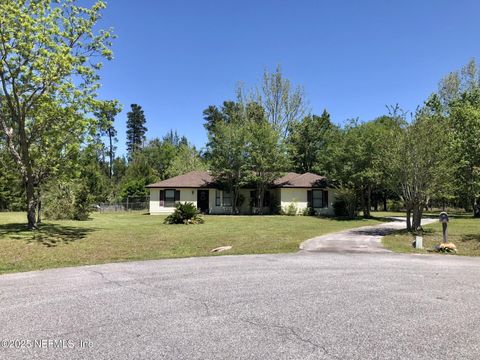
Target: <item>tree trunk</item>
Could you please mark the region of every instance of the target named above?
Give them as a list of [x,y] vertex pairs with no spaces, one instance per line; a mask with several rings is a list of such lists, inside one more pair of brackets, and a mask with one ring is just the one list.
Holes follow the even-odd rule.
[[363,204],[363,208],[364,218],[370,218],[371,216],[370,209],[371,211],[371,188],[370,184],[365,187],[364,188],[364,192],[362,197],[363,201],[362,206]]
[[371,184],[368,184],[367,187],[367,205],[368,217],[371,217],[371,197],[372,189]]
[[383,211],[385,211],[386,213],[387,209],[387,197],[385,193],[383,195]]
[[257,189],[258,194],[257,197],[259,212],[260,215],[263,215],[263,203],[264,193],[264,189],[262,185],[260,185],[257,187],[258,191]]
[[37,211],[37,224],[40,224],[42,220],[41,219],[41,213],[42,203],[40,198],[38,198]]
[[412,228],[411,219],[411,209],[409,205],[407,205],[406,212],[406,220],[407,224],[406,224],[408,232],[409,230],[410,232]]
[[418,224],[417,229],[420,230],[422,229],[422,225],[421,223],[423,215],[424,209],[423,211],[424,207],[422,205],[419,209],[418,216]]
[[37,203],[35,193],[35,189],[34,182],[32,176],[27,176],[26,183],[27,210],[27,214],[28,228],[30,230],[36,229],[36,213]]
[[238,210],[237,206],[239,195],[239,190],[237,186],[234,186],[232,189],[233,196],[232,203],[232,212],[234,215],[238,214]]
[[474,206],[474,217],[476,218],[480,218],[480,204],[478,200],[478,198]]
[[363,212],[363,216],[366,217],[366,213],[365,208],[366,208],[365,193],[365,188],[363,185],[361,188],[361,196],[360,194],[361,200],[361,208]]
[[114,155],[113,150],[113,143],[112,134],[110,130],[109,133],[109,172],[109,178],[111,179],[113,175],[113,159]]
[[412,227],[415,232],[421,228],[421,219],[423,211],[423,204],[414,204],[413,209],[413,222]]

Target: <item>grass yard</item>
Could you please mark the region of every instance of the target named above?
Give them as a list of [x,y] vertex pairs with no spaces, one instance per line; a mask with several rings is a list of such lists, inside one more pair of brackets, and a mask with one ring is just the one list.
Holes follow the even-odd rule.
[[[480,219],[475,219],[468,215],[458,216],[451,216],[448,228],[448,237],[449,241],[454,243],[457,247],[457,255],[480,256]],[[412,247],[413,236],[407,232],[403,231],[387,236],[383,238],[383,243],[386,248],[396,252],[411,253],[426,253],[433,249],[435,245],[439,244],[442,240],[442,225],[438,222],[423,227],[425,231],[423,242],[425,249],[416,249]]]
[[233,245],[232,249],[220,254],[249,254],[295,252],[302,241],[315,236],[350,228],[380,223],[380,219],[362,220],[343,220],[298,216],[294,217],[282,216],[205,216],[205,225],[163,225],[164,216],[151,216],[133,212],[129,213],[92,214],[91,219],[87,221],[47,221],[41,225],[39,230],[31,232],[26,229],[26,213],[0,213],[0,273],[16,272],[58,267],[137,260],[171,258],[212,255],[210,250],[218,246]]

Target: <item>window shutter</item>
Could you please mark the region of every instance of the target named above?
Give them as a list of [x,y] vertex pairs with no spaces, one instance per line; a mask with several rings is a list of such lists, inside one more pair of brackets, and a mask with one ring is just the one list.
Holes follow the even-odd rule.
[[324,190],[326,191],[323,191],[322,202],[322,207],[324,208],[328,208],[329,203],[328,200],[328,190]]
[[164,202],[164,190],[160,190],[160,199],[159,197],[160,202],[160,206],[163,207],[165,203]]
[[307,207],[311,208],[312,206],[313,208],[313,199],[312,192],[313,191],[309,190],[307,192]]
[[180,201],[180,190],[175,190],[175,196],[174,194],[175,198],[174,197],[175,201],[175,202]]

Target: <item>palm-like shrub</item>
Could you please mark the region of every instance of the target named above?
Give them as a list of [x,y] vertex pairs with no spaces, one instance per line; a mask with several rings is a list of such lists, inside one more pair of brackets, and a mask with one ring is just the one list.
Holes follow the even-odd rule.
[[165,219],[164,223],[169,224],[200,224],[205,223],[203,219],[200,215],[199,211],[194,204],[190,202],[180,203],[177,204],[174,212]]

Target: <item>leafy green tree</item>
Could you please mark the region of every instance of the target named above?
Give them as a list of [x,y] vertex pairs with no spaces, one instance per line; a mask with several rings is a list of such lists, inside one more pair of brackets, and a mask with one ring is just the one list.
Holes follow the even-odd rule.
[[303,90],[300,86],[294,87],[289,80],[284,77],[280,66],[277,66],[275,72],[271,73],[265,70],[263,76],[263,80],[256,92],[249,100],[243,102],[257,102],[262,105],[265,111],[267,119],[272,125],[281,135],[285,139],[288,135],[292,124],[300,120],[304,115],[306,110],[305,95]]
[[143,109],[138,104],[131,104],[131,111],[127,113],[127,142],[126,142],[129,159],[133,158],[134,153],[142,149],[144,145],[146,138],[146,133],[147,129],[145,125],[146,121]]
[[293,165],[293,170],[301,173],[317,171],[319,169],[325,170],[325,164],[329,157],[330,143],[334,138],[333,132],[337,130],[330,120],[330,115],[325,109],[321,116],[314,115],[310,115],[304,118],[300,121],[292,124],[290,133],[287,140],[289,152],[289,156]]
[[125,157],[116,157],[113,162],[113,175],[112,179],[114,185],[118,185],[124,177],[128,166],[127,161]]
[[[257,203],[263,205],[265,190],[280,173],[286,168],[287,158],[283,140],[279,130],[267,120],[267,114],[260,103],[252,101],[252,97],[245,98],[239,93],[238,102],[224,102],[220,109],[210,106],[204,113],[206,122],[205,126],[208,131],[208,148],[207,148],[209,164],[213,174],[224,187],[232,192],[234,206],[233,211],[237,212],[238,197],[240,187],[247,184],[255,184],[257,188]],[[261,205],[258,207],[263,210]]]
[[129,163],[124,176],[120,185],[120,196],[123,201],[125,201],[127,197],[147,197],[148,192],[145,186],[154,182],[157,178],[154,170],[149,162],[149,159],[143,151],[136,151],[133,158]]
[[84,149],[81,150],[78,162],[78,170],[71,174],[62,174],[61,178],[66,183],[69,181],[75,181],[88,189],[92,201],[99,203],[104,202],[108,202],[112,197],[113,186],[108,174],[108,169],[105,163],[101,160],[101,155],[97,152],[98,148],[96,143],[87,145]]
[[365,123],[360,123],[356,120],[351,120],[336,140],[336,145],[331,153],[331,157],[334,165],[329,175],[339,182],[342,187],[355,190],[365,217],[370,217],[372,191],[379,187],[387,187],[391,178],[388,161],[392,150],[391,146],[400,131],[401,123],[397,118],[384,116]]
[[456,173],[454,185],[451,193],[441,196],[446,200],[452,200],[452,192],[458,200],[458,203],[468,211],[474,210],[475,216],[480,216],[480,206],[479,202],[480,192],[480,159],[479,155],[480,117],[480,74],[476,61],[472,59],[458,71],[450,72],[440,83],[438,93],[430,98],[430,103],[435,104],[438,111],[448,118],[452,136],[452,151],[455,156]]
[[471,211],[479,206],[478,202],[480,195],[480,87],[476,87],[464,93],[458,98],[450,103],[449,108],[449,114],[452,128],[453,142],[453,152],[456,157],[456,162],[458,169],[456,178],[457,188],[460,197],[466,210]]
[[[449,148],[451,141],[451,133],[448,127],[448,120],[440,114],[425,106],[416,111],[415,117],[411,123],[404,127],[402,132],[392,144],[395,150],[390,157],[391,171],[397,181],[399,192],[405,204],[407,213],[407,230],[416,230],[420,228],[423,211],[430,197],[453,182],[453,177],[455,170],[452,154]],[[412,214],[413,218],[411,223]]]
[[446,112],[451,103],[461,97],[461,95],[474,89],[480,87],[480,80],[478,66],[475,60],[472,59],[458,71],[451,72],[440,81],[438,92],[438,99],[445,112]]
[[247,123],[246,127],[248,143],[247,148],[247,158],[246,160],[249,171],[248,180],[256,185],[257,203],[261,213],[263,213],[263,208],[265,193],[274,180],[281,176],[282,172],[287,168],[287,155],[283,145],[279,131],[274,128],[275,127],[264,119],[259,121],[247,117]]
[[15,165],[8,152],[0,142],[0,211],[6,210],[13,211],[25,211],[25,199],[24,188],[22,185],[22,179],[16,170]]
[[[223,111],[219,109],[214,105],[210,105],[208,108],[203,111],[204,126],[208,133],[212,132],[213,131],[216,124],[220,122],[224,122],[225,121],[224,116],[224,111]],[[224,102],[224,107],[226,103],[227,102]]]
[[229,190],[233,192],[233,211],[237,213],[237,206],[240,187],[246,184],[248,180],[249,168],[247,157],[247,151],[248,133],[247,128],[241,113],[241,107],[235,103],[235,105],[222,107],[222,119],[212,123],[207,119],[206,129],[209,129],[208,134],[208,145],[207,149],[210,166],[213,176]]
[[50,0],[39,0],[35,1],[0,1],[0,74],[1,88],[0,93],[1,109],[8,110],[0,114],[0,130],[11,155],[23,179],[26,193],[28,227],[33,230],[36,226],[37,188],[60,166],[67,163],[71,155],[77,151],[84,132],[93,121],[82,115],[93,110],[93,106],[98,104],[95,100],[95,92],[98,86],[98,72],[102,64],[94,61],[102,58],[111,59],[110,43],[111,31],[97,30],[96,25],[106,4],[102,1],[98,1],[90,8],[76,5],[76,0],[71,0],[59,2]]
[[196,170],[207,170],[207,165],[198,152],[195,147],[188,144],[181,143],[178,147],[174,156],[166,172],[168,177],[172,177]]
[[132,179],[124,182],[122,185],[120,193],[120,199],[123,201],[127,201],[127,199],[136,198],[144,198],[148,196],[148,192],[145,186],[145,182],[141,179],[138,180]]
[[173,144],[170,140],[166,140],[154,139],[148,143],[146,147],[142,151],[143,155],[145,156],[150,168],[151,168],[155,177],[159,179],[163,180],[169,177],[171,167],[174,159],[178,150],[177,146]]
[[[237,102],[231,101],[224,101],[220,108],[214,105],[209,106],[208,108],[203,111],[204,126],[208,134],[213,134],[215,130],[215,125],[223,123],[231,123],[237,121],[240,110],[240,106]],[[208,150],[210,148],[210,144],[207,141],[207,148],[206,157],[209,158],[210,154]]]

